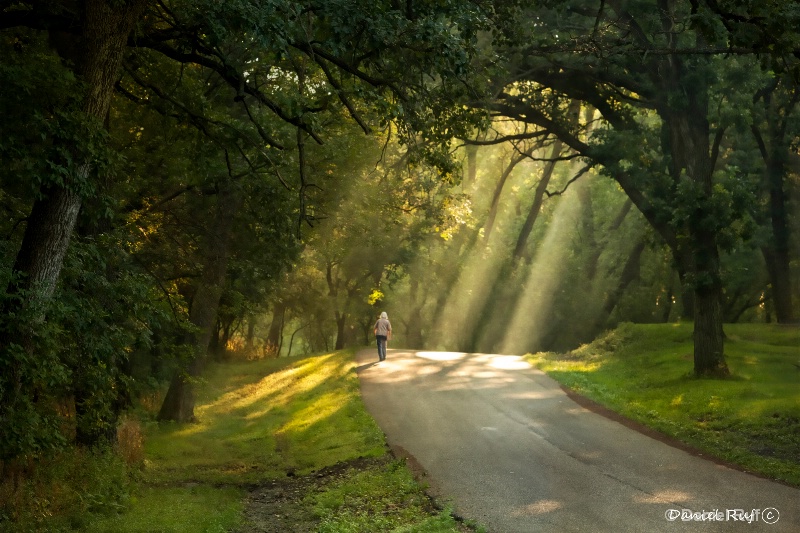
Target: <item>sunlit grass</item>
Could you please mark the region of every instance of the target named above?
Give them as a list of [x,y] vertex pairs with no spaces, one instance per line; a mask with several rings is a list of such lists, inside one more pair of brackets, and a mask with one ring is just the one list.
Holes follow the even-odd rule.
[[692,328],[691,324],[651,325],[626,325],[592,343],[568,354],[542,353],[527,356],[531,362],[565,385],[623,414],[700,448],[709,453],[782,481],[800,485],[800,370],[792,364],[800,360],[800,329],[751,324],[726,325],[726,357],[733,376],[723,380],[695,378],[692,373]]
[[352,352],[338,352],[323,356],[221,364],[210,369],[200,390],[196,412],[199,422],[186,426],[167,424],[151,427],[145,447],[147,458],[147,479],[152,482],[200,481],[218,483],[255,483],[285,475],[288,470],[301,474],[361,455],[369,456],[383,454],[383,436],[375,423],[365,412],[361,403]]
[[[198,387],[197,424],[153,424],[147,432],[145,448],[146,463],[142,483],[132,496],[124,513],[87,516],[84,530],[91,532],[233,532],[244,522],[244,500],[249,487],[311,472],[361,457],[377,457],[385,464],[386,447],[383,434],[365,410],[360,395],[353,350],[318,356],[222,364],[211,367]],[[373,466],[365,470],[354,469],[338,476],[334,485],[322,491],[310,493],[302,504],[314,508],[320,522],[319,531],[404,531],[453,532],[462,530],[448,512],[432,515],[421,485],[417,484],[403,463],[394,461],[387,467]]]

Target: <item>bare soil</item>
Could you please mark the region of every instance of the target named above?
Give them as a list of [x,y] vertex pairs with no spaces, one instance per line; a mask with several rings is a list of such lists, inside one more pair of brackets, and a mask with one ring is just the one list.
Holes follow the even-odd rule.
[[[392,449],[392,453],[376,458],[361,458],[338,464],[304,476],[296,476],[290,473],[286,478],[272,481],[266,484],[252,487],[245,501],[245,523],[235,533],[306,533],[319,530],[319,519],[307,505],[307,497],[323,491],[330,485],[353,475],[359,471],[384,467],[397,459],[404,459],[418,481],[425,483],[425,472],[412,456],[401,449]],[[434,514],[440,511],[433,500],[428,499],[429,513]],[[462,531],[469,532],[475,530],[459,522]]]
[[320,521],[303,502],[309,495],[323,491],[329,484],[347,477],[356,471],[386,464],[392,459],[387,456],[379,458],[361,458],[329,467],[308,475],[296,476],[290,473],[285,479],[276,480],[264,485],[254,487],[245,500],[245,525],[236,533],[305,533],[317,530]]

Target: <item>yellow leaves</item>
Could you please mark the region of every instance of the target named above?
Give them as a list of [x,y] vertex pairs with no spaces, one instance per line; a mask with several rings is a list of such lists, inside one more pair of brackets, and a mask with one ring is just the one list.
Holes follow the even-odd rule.
[[367,300],[370,305],[374,305],[379,302],[383,300],[385,296],[383,292],[379,289],[375,287],[369,295]]

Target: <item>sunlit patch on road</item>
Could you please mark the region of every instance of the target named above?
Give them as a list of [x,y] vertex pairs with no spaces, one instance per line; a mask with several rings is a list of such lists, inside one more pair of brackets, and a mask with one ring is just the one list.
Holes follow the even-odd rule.
[[660,504],[691,501],[692,497],[689,493],[683,491],[666,489],[654,492],[655,493],[642,493],[634,497],[634,500],[638,503],[643,503]]
[[530,369],[531,365],[524,360],[521,356],[513,356],[508,355],[504,356],[494,356],[489,365],[495,368],[506,370],[515,370]]
[[555,500],[540,500],[516,509],[511,513],[515,516],[528,516],[546,514],[557,510],[563,508],[563,503]]
[[416,353],[416,356],[427,359],[439,361],[443,361],[458,360],[464,358],[467,354],[463,352],[449,352],[427,351],[421,351]]
[[559,398],[563,395],[558,391],[532,390],[524,393],[506,394],[506,397],[510,399],[521,400],[541,400],[555,398]]

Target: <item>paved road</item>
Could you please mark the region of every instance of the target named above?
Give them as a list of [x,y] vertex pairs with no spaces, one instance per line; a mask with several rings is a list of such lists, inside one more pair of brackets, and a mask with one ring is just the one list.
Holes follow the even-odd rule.
[[[482,523],[490,532],[612,532],[739,531],[800,532],[800,491],[721,466],[664,444],[575,404],[552,380],[515,356],[391,350],[386,361],[378,363],[373,349],[359,353],[359,372],[365,404],[386,434],[390,445],[405,449],[424,469],[433,494],[440,502],[451,502],[457,515]],[[725,522],[667,520],[670,510],[711,511]],[[736,510],[761,512],[753,523],[731,520],[735,515],[745,520]],[[764,523],[763,512],[769,509],[776,509],[780,516],[775,524]],[[777,516],[769,510],[767,520]]]

